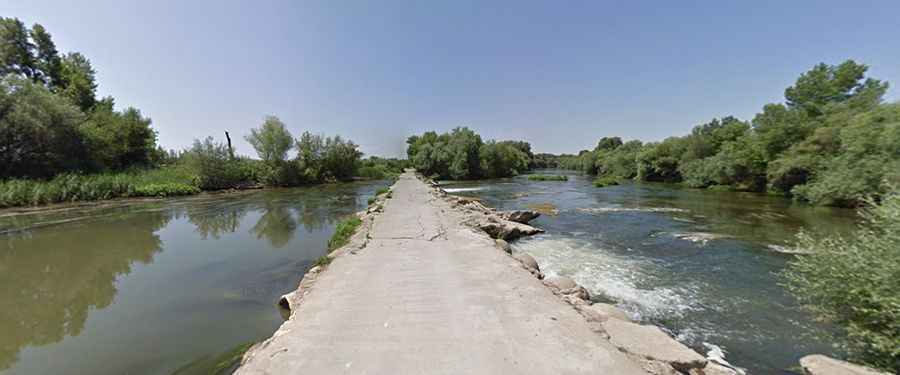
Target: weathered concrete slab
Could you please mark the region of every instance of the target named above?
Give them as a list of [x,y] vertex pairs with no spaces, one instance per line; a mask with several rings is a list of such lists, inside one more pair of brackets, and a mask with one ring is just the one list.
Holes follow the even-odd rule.
[[800,360],[801,366],[806,374],[811,375],[887,375],[887,372],[882,372],[866,367],[839,360],[818,354],[803,356]]
[[396,183],[392,198],[385,203],[385,211],[375,220],[370,239],[364,249],[337,257],[327,268],[316,276],[316,283],[292,309],[291,318],[269,339],[249,352],[236,374],[622,374],[645,374],[639,365],[591,330],[583,317],[562,301],[514,259],[498,248],[488,236],[461,225],[463,217],[446,202],[433,196],[426,185],[407,173]]

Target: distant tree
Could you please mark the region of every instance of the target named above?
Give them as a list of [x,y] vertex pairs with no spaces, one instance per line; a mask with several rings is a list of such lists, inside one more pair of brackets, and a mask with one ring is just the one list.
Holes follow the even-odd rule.
[[60,98],[41,85],[36,84],[21,76],[12,75],[0,80],[0,179],[14,177],[28,177],[37,178],[50,177],[59,173],[79,168],[84,157],[82,143],[77,128],[83,120],[83,114],[66,100]]
[[62,85],[62,61],[50,34],[45,29],[41,24],[33,24],[30,34],[35,46],[36,56],[35,66],[40,73],[38,78],[46,85],[52,88],[56,88]]
[[[849,101],[857,105],[868,106],[879,103],[888,86],[887,84],[870,78],[863,81],[868,66],[859,64],[852,60],[848,60],[836,66],[832,66],[822,63],[818,64],[809,71],[801,75],[793,86],[789,87],[784,91],[788,107],[800,109],[811,116],[817,116],[825,113],[829,105]],[[860,101],[855,99],[866,99]]]
[[39,74],[37,65],[33,54],[35,46],[29,39],[29,32],[23,22],[16,18],[4,18],[0,17],[0,75],[15,74],[32,79],[36,78]]
[[352,178],[357,171],[362,153],[358,149],[358,145],[349,140],[344,140],[339,136],[326,138],[324,153],[322,162],[324,171],[328,178],[333,178],[337,180],[347,180]]
[[325,141],[321,135],[315,135],[305,131],[296,142],[296,146],[298,150],[297,160],[301,172],[308,181],[320,181],[323,173],[322,166],[325,155]]
[[73,102],[73,103],[84,111],[89,111],[96,102],[96,91],[97,85],[95,81],[95,73],[88,59],[78,52],[66,54],[61,61],[61,70],[60,79],[61,83],[59,93]]
[[143,117],[139,110],[130,107],[120,112],[114,110],[114,100],[110,97],[106,97],[95,105],[85,122],[79,126],[79,131],[87,150],[91,168],[95,170],[120,170],[136,165],[151,166],[155,157],[157,133],[151,126],[152,122],[150,118]]
[[285,161],[288,153],[294,146],[294,139],[281,120],[275,116],[267,116],[259,129],[251,129],[251,134],[244,137],[254,148],[261,159],[270,163],[279,163]]

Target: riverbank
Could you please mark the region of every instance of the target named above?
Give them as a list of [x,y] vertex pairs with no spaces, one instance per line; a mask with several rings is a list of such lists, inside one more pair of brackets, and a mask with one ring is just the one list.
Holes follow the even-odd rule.
[[363,224],[347,245],[335,251],[328,266],[311,269],[288,301],[292,314],[272,337],[248,351],[237,374],[316,372],[320,373],[413,373],[607,373],[626,374],[663,373],[703,369],[710,362],[653,327],[634,324],[603,304],[594,304],[579,288],[562,279],[543,280],[539,268],[525,256],[511,257],[503,243],[468,225],[476,218],[506,225],[504,221],[486,213],[471,212],[471,204],[463,204],[407,173],[393,186],[393,198],[383,202],[383,210],[371,209],[359,215]]

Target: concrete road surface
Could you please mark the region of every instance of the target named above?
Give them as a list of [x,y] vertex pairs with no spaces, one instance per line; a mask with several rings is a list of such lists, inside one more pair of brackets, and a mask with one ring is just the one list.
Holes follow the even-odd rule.
[[376,218],[368,246],[356,254],[346,254],[335,259],[319,277],[311,291],[272,338],[255,350],[236,374],[645,374],[643,370],[599,335],[591,331],[582,317],[509,256],[495,247],[491,238],[459,224],[463,216],[430,193],[430,187],[407,172],[398,181],[382,215]]

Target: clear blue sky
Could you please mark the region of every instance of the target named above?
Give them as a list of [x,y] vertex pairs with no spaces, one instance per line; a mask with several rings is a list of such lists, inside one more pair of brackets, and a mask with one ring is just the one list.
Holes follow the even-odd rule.
[[239,152],[253,154],[242,136],[269,114],[279,115],[296,136],[303,131],[347,136],[359,143],[366,154],[403,155],[407,135],[432,129],[446,130],[459,125],[471,126],[487,138],[528,140],[536,151],[560,153],[592,148],[601,136],[618,135],[628,139],[655,140],[688,132],[692,126],[715,117],[732,114],[748,120],[766,103],[783,100],[783,91],[798,75],[818,62],[837,63],[849,57],[871,66],[870,75],[893,83],[887,98],[897,101],[900,82],[900,1],[705,1],[583,1],[220,1],[8,0],[0,1],[0,15],[18,17],[29,24],[39,21],[51,32],[61,51],[80,51],[90,58],[98,73],[100,95],[114,95],[119,107],[134,106],[153,118],[162,146],[179,149],[208,134],[223,140],[224,129],[236,135]]

